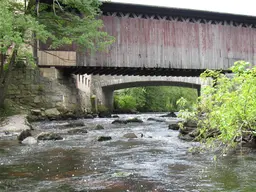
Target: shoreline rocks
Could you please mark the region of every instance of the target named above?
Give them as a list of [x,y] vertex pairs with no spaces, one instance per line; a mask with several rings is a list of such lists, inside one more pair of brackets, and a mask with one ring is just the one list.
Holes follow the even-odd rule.
[[78,112],[76,111],[68,111],[60,112],[57,108],[45,109],[41,108],[43,109],[32,109],[30,112],[27,116],[28,121],[31,122],[45,121],[50,120],[50,121],[55,120],[68,120],[85,119],[92,119],[97,116],[89,113]]

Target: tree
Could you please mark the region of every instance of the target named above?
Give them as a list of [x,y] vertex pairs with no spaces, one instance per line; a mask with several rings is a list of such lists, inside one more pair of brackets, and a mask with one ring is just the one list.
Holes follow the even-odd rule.
[[64,45],[74,43],[81,52],[89,49],[95,51],[104,49],[108,45],[112,43],[114,39],[102,30],[103,22],[97,18],[100,14],[99,7],[101,3],[97,0],[44,0],[0,0],[0,66],[0,108],[4,107],[4,102],[8,85],[10,81],[10,74],[16,62],[20,59],[25,59],[30,62],[34,61],[31,51],[31,46],[35,48],[37,40],[45,43],[49,38],[51,41],[51,48],[54,49]]

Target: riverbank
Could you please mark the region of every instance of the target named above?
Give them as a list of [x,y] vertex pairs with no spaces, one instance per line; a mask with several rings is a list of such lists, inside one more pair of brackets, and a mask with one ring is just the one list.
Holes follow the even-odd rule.
[[7,117],[2,120],[2,122],[0,122],[0,137],[3,136],[18,135],[21,131],[26,130],[30,130],[32,128],[30,124],[27,120],[27,115],[23,114],[19,115],[16,115]]

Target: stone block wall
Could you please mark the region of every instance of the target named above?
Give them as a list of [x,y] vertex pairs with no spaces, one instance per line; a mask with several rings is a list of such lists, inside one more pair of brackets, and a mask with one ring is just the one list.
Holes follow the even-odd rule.
[[89,93],[82,91],[77,88],[76,76],[70,74],[68,75],[64,73],[60,70],[53,68],[47,68],[43,69],[35,68],[22,67],[20,68],[15,68],[12,72],[11,80],[11,84],[9,85],[7,99],[10,99],[21,106],[25,106],[29,108],[56,108],[61,111],[71,111],[81,109],[88,111],[90,108],[90,100],[86,99]]

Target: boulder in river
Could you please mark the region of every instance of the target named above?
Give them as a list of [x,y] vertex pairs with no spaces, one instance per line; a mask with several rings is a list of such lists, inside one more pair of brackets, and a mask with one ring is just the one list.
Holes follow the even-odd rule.
[[119,119],[117,119],[112,122],[112,124],[120,124],[135,123],[142,123],[144,122],[140,119],[136,118],[133,118],[125,120]]
[[31,131],[27,129],[27,130],[22,131],[18,137],[19,142],[23,141],[24,139],[30,136],[32,136]]
[[126,119],[127,123],[142,123],[144,122],[140,119],[136,118],[132,118],[127,120]]
[[176,122],[175,124],[169,124],[168,129],[175,130],[179,130],[180,127],[179,126]]
[[130,139],[134,138],[138,138],[135,133],[127,133],[122,136],[125,138],[129,138]]
[[70,134],[84,134],[89,132],[84,128],[79,128],[77,129],[72,129],[67,132]]
[[20,143],[27,145],[30,145],[37,144],[37,140],[33,137],[30,136],[26,138]]
[[177,116],[174,112],[170,112],[170,113],[160,116],[161,117],[177,117]]
[[104,141],[108,141],[112,139],[112,137],[108,136],[100,136],[100,138],[99,136],[97,140],[100,142]]
[[163,119],[151,118],[148,118],[147,121],[151,121],[160,122],[167,122]]
[[107,111],[103,111],[99,112],[98,117],[101,118],[111,118],[112,116],[110,111],[106,110]]
[[127,124],[127,121],[125,120],[119,119],[117,119],[113,121],[112,124]]
[[112,118],[119,118],[119,116],[117,115],[112,115]]
[[63,139],[60,135],[56,133],[46,132],[47,133],[42,133],[38,135],[37,139],[40,140],[63,140]]

